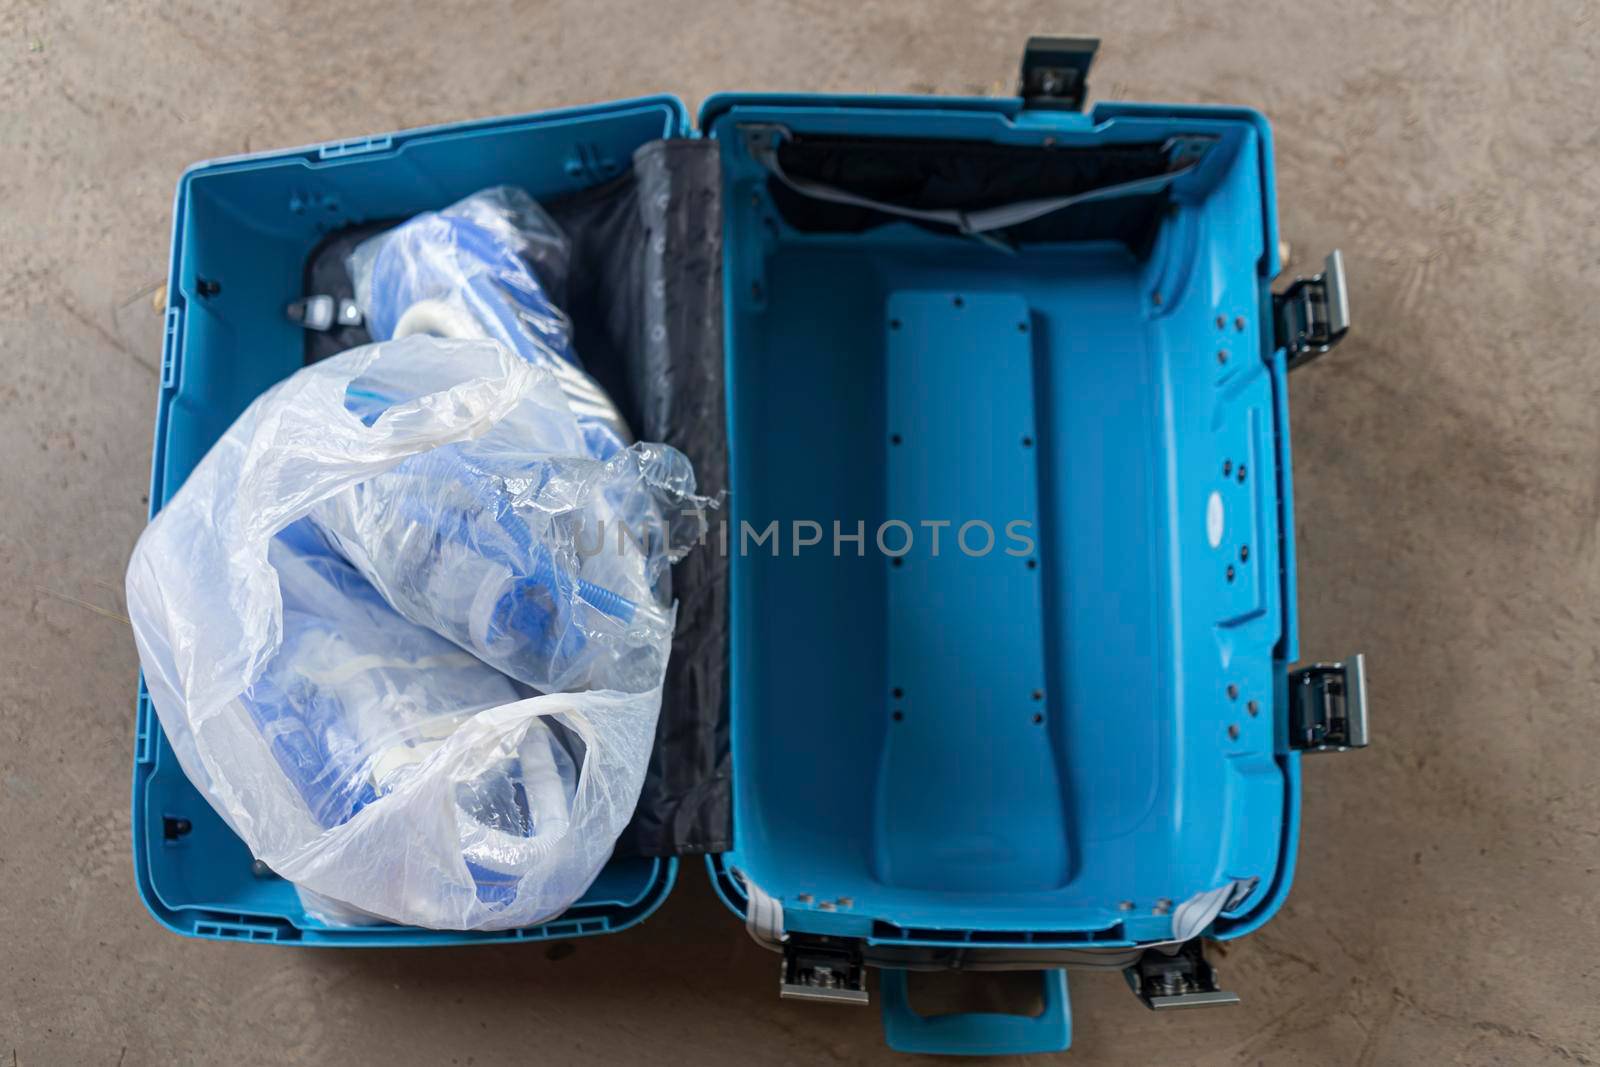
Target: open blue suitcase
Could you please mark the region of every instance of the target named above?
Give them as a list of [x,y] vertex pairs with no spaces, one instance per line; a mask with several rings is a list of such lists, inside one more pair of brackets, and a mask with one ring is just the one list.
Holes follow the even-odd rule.
[[[303,329],[282,310],[304,296],[307,255],[338,228],[437,208],[488,185],[511,182],[552,200],[613,179],[647,141],[715,140],[720,164],[723,337],[730,529],[778,535],[730,558],[725,742],[731,779],[731,848],[615,858],[577,906],[538,928],[486,933],[325,925],[305,913],[292,886],[262,870],[181,773],[141,686],[132,808],[137,884],[150,911],[173,931],[196,937],[310,945],[400,946],[538,940],[617,932],[645,919],[669,894],[683,859],[704,863],[717,891],[758,940],[780,953],[782,995],[863,1004],[874,968],[889,1044],[913,1052],[983,1053],[1063,1050],[1071,1040],[1066,968],[1118,968],[1151,1008],[1230,1002],[1204,957],[1204,940],[1240,937],[1272,917],[1290,888],[1298,837],[1300,754],[1366,744],[1361,658],[1291,670],[1297,658],[1287,372],[1337,343],[1349,324],[1341,260],[1273,295],[1280,267],[1269,125],[1250,109],[1109,102],[1081,111],[1093,41],[1035,38],[1025,57],[1017,99],[723,94],[706,101],[695,126],[677,99],[659,97],[425,129],[197,164],[178,183],[151,491],[152,515],[254,396],[301,365]],[[908,205],[874,167],[900,150],[941,174],[947,155],[1008,177],[1064,165],[1086,175],[1077,191],[967,207]],[[950,967],[1039,971],[1042,1013],[921,1016],[908,1003],[906,972]],[[800,519],[844,540],[842,554],[792,550]]]

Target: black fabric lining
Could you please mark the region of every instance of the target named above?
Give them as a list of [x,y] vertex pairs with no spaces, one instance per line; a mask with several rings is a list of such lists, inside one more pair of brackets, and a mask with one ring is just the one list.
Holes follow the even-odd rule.
[[[1042,198],[1073,195],[1169,172],[1170,155],[1160,143],[1078,148],[940,141],[807,136],[785,139],[778,149],[778,162],[789,176],[833,186],[859,196],[907,208],[975,210]],[[1169,199],[1166,191],[1076,205],[995,233],[1012,244],[1100,241],[1119,241],[1141,259],[1149,253]],[[773,175],[766,184],[776,209],[787,224],[804,233],[860,233],[904,218],[875,209],[821,200],[795,191]],[[919,221],[911,223],[936,232],[955,233],[954,226]]]
[[[675,139],[648,143],[635,153],[631,175],[546,206],[573,241],[567,310],[574,323],[574,344],[591,373],[608,390],[639,438],[674,445],[692,461],[701,493],[717,496],[728,488],[723,340],[721,170],[717,141]],[[728,558],[705,546],[691,552],[673,568],[673,592],[679,609],[654,752],[634,817],[617,846],[618,854],[661,856],[723,852],[732,848],[731,767],[728,728]]]

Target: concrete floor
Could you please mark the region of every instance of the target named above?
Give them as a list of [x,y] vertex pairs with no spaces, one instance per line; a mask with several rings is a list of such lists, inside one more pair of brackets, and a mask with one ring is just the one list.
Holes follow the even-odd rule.
[[778,1002],[774,958],[753,945],[690,868],[659,915],[629,934],[580,942],[562,959],[540,947],[395,953],[280,950],[181,941],[147,918],[132,889],[127,802],[136,657],[119,600],[124,564],[143,520],[160,333],[149,295],[165,276],[172,186],[183,165],[200,158],[492,114],[670,90],[694,105],[716,89],[985,93],[1005,91],[1029,31],[1095,31],[1106,39],[1092,82],[1096,96],[1243,103],[1263,108],[1276,125],[1281,226],[1305,267],[1333,245],[1346,251],[1358,327],[1342,349],[1292,382],[1304,653],[1369,653],[1376,744],[1366,752],[1306,764],[1304,839],[1293,893],[1280,917],[1220,961],[1240,1008],[1157,1017],[1138,1006],[1115,975],[1073,978],[1078,1063],[1600,1063],[1600,662],[1600,208],[1600,11],[1593,2],[1227,5],[1218,0],[1088,0],[1081,4],[793,0],[758,11],[739,3],[418,4],[370,3],[0,3],[0,711],[0,1064],[368,1063],[889,1061],[875,1013]]

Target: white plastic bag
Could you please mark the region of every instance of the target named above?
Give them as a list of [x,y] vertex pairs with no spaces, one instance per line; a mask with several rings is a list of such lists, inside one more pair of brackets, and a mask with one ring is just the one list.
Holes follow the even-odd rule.
[[[448,929],[505,929],[538,923],[564,910],[592,883],[633,811],[651,749],[672,622],[664,585],[666,524],[694,483],[682,456],[661,446],[635,446],[604,463],[567,447],[581,436],[552,376],[493,342],[414,338],[359,348],[304,369],[259,397],[206,456],[140,538],[127,572],[128,607],[150,696],[185,772],[258,858],[313,896],[389,921]],[[450,449],[505,459],[507,442],[496,430],[532,422],[544,427],[538,475],[512,488],[506,509],[533,517],[555,567],[572,577],[587,568],[638,598],[642,621],[586,633],[580,683],[591,689],[527,697],[509,680],[424,626],[400,617],[307,517],[364,515],[351,499],[386,481],[396,487],[406,462],[435,463]],[[584,559],[560,538],[584,516],[611,509],[620,487],[657,554]],[[433,536],[420,514],[411,527],[418,538]]]
[[[664,608],[668,567],[666,524],[676,518],[676,505],[664,515],[659,505],[665,497],[677,505],[692,498],[694,479],[685,457],[666,446],[636,445],[595,459],[556,379],[538,370],[539,384],[480,437],[430,449],[315,504],[308,516],[400,614],[441,634],[517,680],[542,692],[595,688],[646,689],[661,677],[674,620]],[[367,369],[353,384],[345,405],[369,423],[407,399],[439,388],[440,369],[432,360],[385,360]]]

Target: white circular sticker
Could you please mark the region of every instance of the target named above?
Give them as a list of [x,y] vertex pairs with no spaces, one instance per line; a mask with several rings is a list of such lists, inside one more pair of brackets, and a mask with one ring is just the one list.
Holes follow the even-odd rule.
[[1223,501],[1219,492],[1214,490],[1210,495],[1207,503],[1206,520],[1207,538],[1211,547],[1215,548],[1220,545],[1224,531],[1225,515]]

